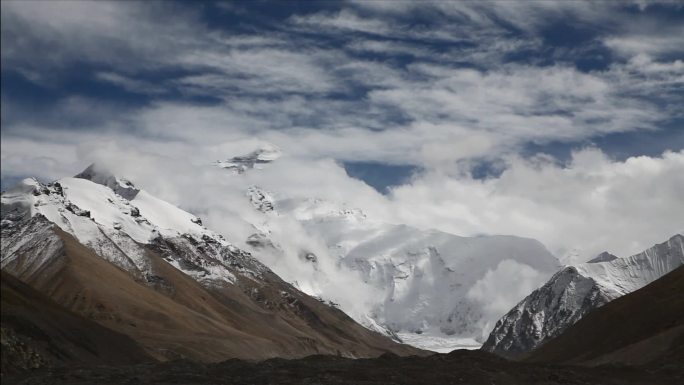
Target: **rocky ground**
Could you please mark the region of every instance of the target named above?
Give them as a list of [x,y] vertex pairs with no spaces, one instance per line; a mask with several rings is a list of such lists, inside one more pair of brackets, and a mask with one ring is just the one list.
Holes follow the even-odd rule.
[[215,364],[202,364],[185,361],[176,361],[157,364],[146,364],[133,366],[43,369],[1,379],[3,384],[29,384],[34,385],[75,384],[182,384],[186,385],[227,384],[264,384],[353,384],[357,385],[386,384],[507,384],[600,384],[604,385],[645,384],[651,385],[684,383],[684,374],[679,369],[661,370],[607,366],[594,368],[521,363],[508,361],[483,352],[460,350],[447,354],[438,354],[428,357],[403,357],[387,355],[374,359],[350,359],[331,356],[314,356],[296,360],[272,359],[257,363],[238,360],[231,360]]

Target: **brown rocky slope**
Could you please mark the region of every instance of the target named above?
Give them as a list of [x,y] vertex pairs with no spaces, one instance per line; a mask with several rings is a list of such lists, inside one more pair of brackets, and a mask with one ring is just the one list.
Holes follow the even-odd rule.
[[1,319],[2,373],[10,373],[37,367],[76,364],[89,365],[114,364],[131,364],[155,361],[129,337],[113,331],[61,307],[42,294],[3,271],[1,278]]

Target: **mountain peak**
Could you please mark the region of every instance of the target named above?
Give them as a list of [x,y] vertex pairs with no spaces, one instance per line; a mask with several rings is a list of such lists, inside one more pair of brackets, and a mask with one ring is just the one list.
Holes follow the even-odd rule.
[[497,322],[487,341],[483,346],[484,350],[506,356],[513,357],[531,351],[548,340],[559,335],[591,311],[621,296],[639,289],[684,264],[684,237],[675,235],[665,242],[628,257],[618,258],[605,251],[588,263],[565,267],[557,273],[543,286],[535,290]]
[[586,262],[587,263],[593,263],[608,262],[617,259],[618,257],[612,254],[607,251],[604,251],[592,259]]
[[131,200],[141,191],[133,185],[133,183],[126,179],[117,177],[108,169],[100,164],[92,163],[82,172],[74,176],[76,178],[85,179],[111,188],[116,193],[127,200]]
[[215,164],[221,168],[228,169],[240,174],[245,173],[248,169],[259,168],[261,165],[270,163],[279,158],[283,154],[277,146],[267,143],[265,143],[255,150],[247,154],[233,157],[223,161],[217,161]]

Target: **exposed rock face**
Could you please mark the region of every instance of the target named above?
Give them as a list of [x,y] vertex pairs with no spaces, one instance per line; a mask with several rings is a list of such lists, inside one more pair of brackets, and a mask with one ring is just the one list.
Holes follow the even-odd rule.
[[560,334],[566,327],[575,323],[590,311],[610,301],[595,283],[593,279],[583,276],[573,267],[567,267],[556,274],[541,288],[534,291],[499,321],[483,346],[484,350],[511,357],[521,353],[530,351],[548,339]]
[[533,292],[499,320],[483,346],[484,350],[511,357],[531,351],[550,339],[559,335],[591,311],[611,301],[646,285],[684,264],[684,236],[677,234],[664,243],[656,245],[641,253],[625,258],[618,258],[603,262],[595,262],[566,267],[559,271],[543,286]]
[[262,233],[255,233],[247,237],[246,244],[257,250],[261,249],[270,248],[272,249],[276,247],[267,235]]
[[142,190],[127,198],[107,185],[110,179],[104,178],[101,185],[82,178],[66,178],[48,185],[29,179],[2,195],[2,269],[49,297],[61,306],[112,330],[129,336],[156,359],[187,358],[205,361],[217,361],[235,357],[253,359],[273,357],[297,357],[313,354],[332,354],[353,357],[377,356],[383,353],[414,354],[419,350],[392,341],[359,325],[342,312],[302,293],[282,280],[264,265],[220,235],[203,227],[196,217],[150,195]]
[[270,163],[281,156],[281,151],[275,146],[270,144],[266,144],[258,149],[248,154],[240,156],[236,156],[223,161],[217,161],[216,165],[222,168],[241,174],[250,169],[257,168],[264,164]]
[[591,312],[556,338],[550,340],[530,354],[525,360],[533,362],[562,363],[589,365],[609,364],[614,365],[647,365],[651,367],[663,367],[681,371],[684,358],[684,265],[640,289],[625,295]]
[[246,194],[250,201],[250,202],[255,209],[264,213],[269,213],[275,210],[274,204],[274,200],[270,193],[256,186],[250,186],[247,190]]

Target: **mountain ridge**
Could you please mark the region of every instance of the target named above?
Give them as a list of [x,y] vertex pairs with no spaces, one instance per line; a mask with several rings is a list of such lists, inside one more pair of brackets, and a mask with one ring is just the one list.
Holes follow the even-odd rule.
[[605,262],[596,262],[564,267],[559,271],[543,286],[535,290],[498,321],[482,349],[509,357],[515,357],[535,349],[546,341],[559,335],[571,325],[577,322],[592,310],[600,307],[613,300],[638,289],[656,280],[684,263],[684,236],[677,234],[666,241],[630,257],[618,258]]
[[2,195],[2,269],[26,282],[59,304],[116,331],[130,336],[158,359],[189,358],[205,361],[216,361],[233,357],[256,359],[272,357],[298,357],[309,354],[336,354],[354,357],[375,356],[389,351],[399,354],[424,354],[419,350],[396,343],[357,324],[342,312],[304,294],[282,280],[269,269],[219,234],[206,229],[198,218],[150,195],[142,189],[128,199],[112,191],[112,178],[100,178],[101,185],[83,178],[65,178],[45,185],[29,178]]
[[684,266],[681,266],[645,286],[592,311],[560,335],[544,344],[527,355],[524,360],[530,362],[547,362],[588,365],[593,366],[604,364],[620,365],[648,365],[654,367],[678,367],[684,358],[684,298]]

